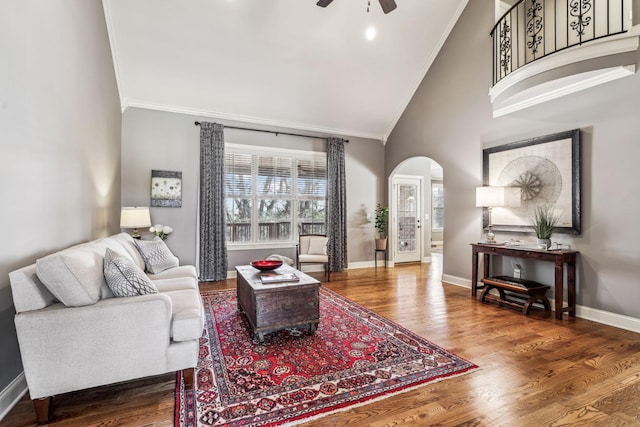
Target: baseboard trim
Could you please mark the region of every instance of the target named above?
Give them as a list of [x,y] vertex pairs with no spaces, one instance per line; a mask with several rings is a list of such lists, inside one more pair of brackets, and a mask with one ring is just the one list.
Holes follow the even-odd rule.
[[28,388],[24,374],[22,371],[7,387],[0,392],[0,422],[28,391]]
[[612,326],[638,333],[640,333],[640,319],[628,316],[592,308],[578,305],[576,308],[576,317],[577,317]]
[[[589,307],[578,305],[576,307],[576,317],[611,326],[635,332],[640,334],[640,319]],[[471,287],[471,280],[456,276],[443,274],[441,281],[448,284],[464,287],[470,289]],[[555,304],[554,299],[549,298],[553,311]]]
[[347,269],[353,269],[370,268],[374,267],[374,262],[372,261],[362,261],[360,262],[352,262],[348,263]]
[[443,274],[441,280],[444,283],[446,283],[471,289],[471,280],[456,276],[445,274]]

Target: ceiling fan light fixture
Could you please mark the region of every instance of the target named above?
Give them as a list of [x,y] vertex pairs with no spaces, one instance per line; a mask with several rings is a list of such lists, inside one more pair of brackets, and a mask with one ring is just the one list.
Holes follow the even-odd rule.
[[318,5],[316,6],[324,7],[328,6],[333,0],[319,0],[316,4]]
[[387,14],[396,9],[397,5],[396,6],[395,0],[379,0],[379,2],[383,10],[384,14]]
[[[394,10],[397,6],[394,0],[379,0],[380,6],[382,7],[384,14],[387,14]],[[316,5],[324,8],[328,6],[334,0],[319,0]],[[367,0],[367,13],[369,11],[371,0]]]

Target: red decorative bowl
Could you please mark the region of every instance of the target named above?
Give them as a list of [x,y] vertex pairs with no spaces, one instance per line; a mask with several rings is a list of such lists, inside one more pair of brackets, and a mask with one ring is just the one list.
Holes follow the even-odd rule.
[[280,260],[257,260],[259,261],[255,261],[251,262],[251,265],[255,268],[262,271],[267,271],[276,269],[282,265],[284,263]]

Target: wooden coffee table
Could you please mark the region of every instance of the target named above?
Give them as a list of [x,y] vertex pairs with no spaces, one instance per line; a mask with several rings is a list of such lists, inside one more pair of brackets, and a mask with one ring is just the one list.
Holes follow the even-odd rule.
[[319,309],[319,290],[321,283],[317,280],[291,267],[284,265],[270,273],[286,274],[293,273],[299,277],[299,281],[269,284],[263,284],[260,277],[264,273],[249,265],[236,266],[237,276],[237,297],[238,309],[244,313],[248,319],[253,337],[262,343],[265,334],[286,328],[305,327],[313,334],[316,330],[320,320]]

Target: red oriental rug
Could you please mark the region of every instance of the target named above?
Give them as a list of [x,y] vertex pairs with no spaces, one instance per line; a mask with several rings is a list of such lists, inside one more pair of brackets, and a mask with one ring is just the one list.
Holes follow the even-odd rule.
[[207,291],[202,293],[206,321],[205,330],[200,341],[199,361],[195,374],[195,389],[185,392],[181,374],[177,377],[175,423],[179,427],[212,426],[252,426],[292,424],[303,422],[406,391],[421,385],[469,372],[477,366],[322,286],[320,292],[320,325],[313,336],[304,329],[290,329],[265,335],[264,343],[253,342],[246,319],[237,309],[235,290]]

